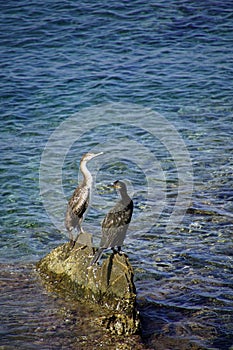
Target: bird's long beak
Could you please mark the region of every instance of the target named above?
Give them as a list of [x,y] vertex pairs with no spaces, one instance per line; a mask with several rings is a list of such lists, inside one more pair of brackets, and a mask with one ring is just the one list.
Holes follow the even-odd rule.
[[101,152],[94,154],[93,157],[94,158],[103,154],[105,152]]
[[110,184],[107,185],[107,186],[112,189],[116,189],[120,188],[120,186],[114,183]]
[[113,183],[113,187],[116,189],[120,189],[122,187],[120,185],[114,184]]

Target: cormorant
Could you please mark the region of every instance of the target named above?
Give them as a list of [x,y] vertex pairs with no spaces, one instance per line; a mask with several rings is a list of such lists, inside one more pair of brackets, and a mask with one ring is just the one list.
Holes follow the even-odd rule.
[[[74,245],[77,240],[79,234],[84,232],[81,226],[84,218],[84,214],[88,208],[90,200],[90,196],[91,192],[93,179],[91,174],[86,165],[88,161],[98,156],[104,154],[101,152],[96,154],[92,153],[87,153],[82,156],[80,163],[80,169],[83,176],[83,180],[81,184],[76,188],[73,194],[68,203],[67,208],[65,220],[65,226],[69,234],[71,244]],[[72,231],[77,228],[79,232],[75,238]]]
[[102,223],[102,236],[99,248],[95,254],[90,264],[90,266],[98,262],[100,259],[105,248],[111,248],[116,253],[115,247],[117,247],[119,253],[124,241],[129,224],[130,223],[133,211],[133,202],[127,193],[127,189],[125,183],[119,180],[114,182],[113,187],[119,191],[121,198],[116,204],[108,213],[105,217]]

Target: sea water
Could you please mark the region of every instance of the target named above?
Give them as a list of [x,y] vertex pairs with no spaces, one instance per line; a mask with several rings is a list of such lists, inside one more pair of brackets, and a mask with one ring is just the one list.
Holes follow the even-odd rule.
[[[83,226],[93,234],[94,244],[98,245],[101,235],[101,220],[117,199],[117,194],[106,191],[106,185],[118,179],[124,180],[134,201],[134,214],[123,248],[134,268],[138,305],[141,315],[143,340],[152,348],[187,349],[191,346],[206,349],[229,349],[232,345],[232,318],[233,302],[232,281],[233,165],[232,158],[233,26],[232,1],[140,1],[35,1],[21,0],[0,3],[1,29],[0,33],[1,59],[0,87],[1,99],[0,179],[1,183],[1,267],[3,278],[3,292],[1,298],[2,327],[0,345],[12,348],[35,349],[50,348],[77,349],[67,326],[46,331],[49,322],[47,301],[41,302],[41,293],[35,294],[34,275],[30,267],[54,247],[68,240],[63,221],[66,203],[80,179],[79,162],[82,155],[89,151],[103,151],[104,155],[89,163],[94,177],[93,202]],[[38,327],[28,327],[33,316],[35,324],[43,322],[43,339]],[[42,305],[42,315],[37,316],[38,305]],[[60,343],[52,342],[58,336]],[[53,310],[61,307],[56,304]],[[77,328],[76,333],[84,330]]]

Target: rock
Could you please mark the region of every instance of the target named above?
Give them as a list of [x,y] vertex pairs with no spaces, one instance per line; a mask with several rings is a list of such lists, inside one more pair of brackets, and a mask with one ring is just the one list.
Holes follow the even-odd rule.
[[112,255],[102,262],[102,266],[96,265],[88,267],[93,256],[93,249],[89,246],[84,246],[77,243],[72,250],[69,244],[62,245],[56,248],[38,262],[37,268],[41,275],[48,284],[58,292],[67,294],[71,297],[93,308],[94,315],[99,323],[112,333],[120,335],[125,334],[125,335],[134,334],[139,330],[139,320],[138,313],[135,306],[136,302],[136,290],[133,281],[133,270],[126,255],[117,253]]
[[79,234],[77,241],[78,244],[85,246],[93,247],[93,237],[91,233],[83,232]]

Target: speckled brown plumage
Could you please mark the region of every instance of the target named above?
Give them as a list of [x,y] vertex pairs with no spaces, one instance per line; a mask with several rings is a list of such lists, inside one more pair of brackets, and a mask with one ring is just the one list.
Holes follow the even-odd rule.
[[[93,180],[91,174],[87,168],[86,163],[93,158],[103,154],[102,152],[96,154],[92,153],[88,153],[83,156],[80,162],[80,169],[83,176],[83,181],[74,191],[72,196],[68,202],[65,220],[65,226],[69,234],[70,239],[72,244],[74,244],[79,236],[79,233],[84,232],[82,228],[82,223],[84,219],[85,214],[88,208],[90,203],[90,199],[92,184]],[[75,238],[73,233],[74,229],[78,229],[78,233]]]

